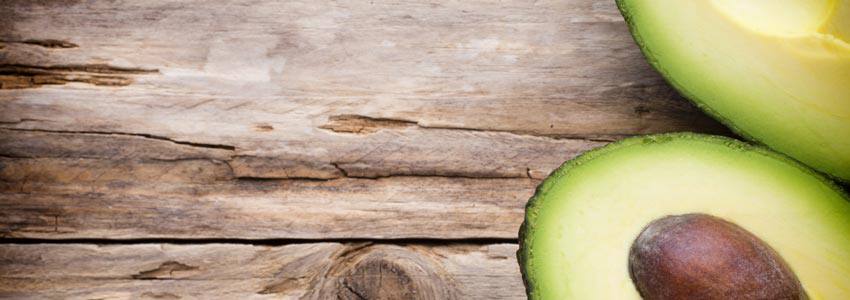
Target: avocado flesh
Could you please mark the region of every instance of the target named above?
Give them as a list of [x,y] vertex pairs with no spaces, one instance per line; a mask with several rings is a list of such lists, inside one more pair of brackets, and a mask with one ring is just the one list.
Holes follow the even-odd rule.
[[811,299],[850,299],[850,203],[840,189],[817,173],[782,155],[727,138],[693,134],[670,134],[627,139],[587,153],[566,163],[543,182],[527,205],[525,222],[520,232],[520,248],[518,255],[530,299],[641,299],[629,276],[628,255],[632,243],[646,225],[662,216],[695,213],[704,213],[725,219],[746,229],[775,249],[796,274]]
[[827,0],[691,0],[617,0],[618,4],[637,42],[652,65],[681,93],[737,132],[844,181],[850,181],[850,43],[850,0],[835,1]]

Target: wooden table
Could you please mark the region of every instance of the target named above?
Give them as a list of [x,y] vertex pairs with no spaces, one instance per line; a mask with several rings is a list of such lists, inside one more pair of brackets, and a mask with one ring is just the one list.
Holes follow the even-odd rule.
[[630,135],[679,131],[725,133],[724,129],[680,97],[650,68],[632,40],[613,1],[575,0],[541,1],[54,1],[8,0],[0,3],[0,204],[0,298],[161,299],[195,298],[512,299],[525,297],[515,256],[517,233],[525,203],[541,179],[562,162],[587,150]]

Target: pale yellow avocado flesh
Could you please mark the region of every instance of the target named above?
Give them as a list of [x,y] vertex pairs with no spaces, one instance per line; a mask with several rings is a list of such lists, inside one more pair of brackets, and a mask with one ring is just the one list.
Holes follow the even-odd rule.
[[795,158],[816,169],[846,181],[850,181],[850,43],[850,0],[619,0],[618,5],[628,21],[633,34],[651,63],[685,96],[741,134]]
[[525,222],[520,232],[520,249],[518,255],[530,299],[641,299],[629,276],[628,265],[629,248],[642,229],[651,221],[667,215],[705,213],[726,219],[748,230],[771,246],[788,262],[811,299],[850,299],[850,202],[836,186],[815,172],[788,158],[768,150],[726,138],[692,134],[669,134],[628,139],[587,153],[565,164],[545,180],[527,206]]

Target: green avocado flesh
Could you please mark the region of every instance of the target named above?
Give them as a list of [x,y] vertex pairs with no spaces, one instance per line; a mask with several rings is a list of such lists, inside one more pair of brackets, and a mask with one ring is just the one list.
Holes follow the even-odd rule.
[[819,174],[780,154],[724,137],[683,133],[631,138],[591,151],[561,166],[542,183],[526,207],[526,218],[520,231],[520,247],[518,257],[530,299],[641,299],[629,276],[628,257],[631,244],[648,223],[663,216],[693,213],[704,213],[725,219],[746,229],[775,249],[796,274],[811,299],[850,299],[850,202],[839,188]]
[[850,43],[850,0],[617,0],[618,5],[628,24],[635,39],[650,62],[675,88],[706,111],[739,133],[788,155],[820,171],[850,182]]

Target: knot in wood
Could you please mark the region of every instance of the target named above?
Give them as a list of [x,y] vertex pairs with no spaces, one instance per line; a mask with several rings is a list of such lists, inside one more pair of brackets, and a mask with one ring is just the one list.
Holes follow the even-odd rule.
[[322,295],[339,299],[457,299],[457,293],[452,285],[450,276],[431,258],[424,254],[398,246],[384,245],[377,245],[364,248],[348,254],[340,260],[333,273],[337,274],[334,283],[324,288]]

